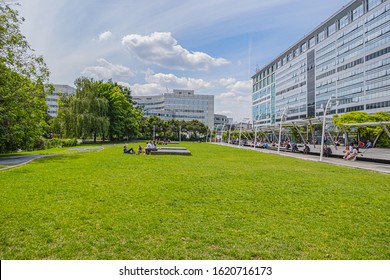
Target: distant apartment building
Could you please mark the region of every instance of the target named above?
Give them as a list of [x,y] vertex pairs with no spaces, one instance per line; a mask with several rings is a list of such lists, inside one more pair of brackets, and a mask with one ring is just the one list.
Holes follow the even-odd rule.
[[176,119],[188,121],[193,120],[197,120],[210,127],[213,127],[214,121],[214,95],[199,95],[194,93],[194,90],[174,89],[172,93],[164,93],[160,95],[140,96],[133,96],[133,100],[141,107],[145,116],[157,116],[164,120]]
[[227,116],[219,114],[214,114],[214,126],[216,129],[219,125],[221,127],[225,125],[226,124],[228,124],[228,120]]
[[58,84],[54,85],[54,91],[46,97],[46,102],[48,106],[48,108],[47,112],[51,117],[55,117],[57,116],[58,108],[58,103],[59,93],[68,94],[74,94],[76,93],[76,89],[70,86],[66,85],[56,85]]
[[284,111],[288,120],[299,120],[313,118],[323,115],[325,105],[330,98],[339,99],[339,104],[331,108],[329,115],[358,111],[373,113],[380,111],[390,112],[390,4],[388,0],[355,0],[343,7],[311,32],[253,75],[252,110],[253,123],[257,127],[279,123]]

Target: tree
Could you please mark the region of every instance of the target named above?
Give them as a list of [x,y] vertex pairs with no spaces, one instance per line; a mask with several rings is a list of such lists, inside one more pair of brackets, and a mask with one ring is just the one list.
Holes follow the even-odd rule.
[[75,80],[76,90],[76,96],[70,96],[68,107],[67,121],[69,121],[74,125],[70,126],[74,136],[78,138],[85,139],[92,136],[95,143],[98,137],[100,137],[104,140],[106,136],[108,136],[109,121],[108,114],[108,101],[103,97],[99,96],[98,83],[89,78],[82,77]]
[[[390,114],[385,112],[379,112],[371,114],[364,112],[351,112],[341,115],[333,115],[333,122],[340,130],[343,129],[343,124],[364,123],[377,122],[381,122],[390,121]],[[379,139],[384,132],[382,126],[358,126],[352,129],[356,130],[357,138],[372,139]],[[351,127],[346,127],[345,129],[347,133],[351,133]],[[386,138],[382,140],[386,143],[387,136]]]
[[164,123],[159,117],[155,116],[152,116],[147,118],[143,118],[141,122],[141,130],[142,136],[149,139],[153,139],[155,135],[159,135],[163,134],[164,128]]
[[186,127],[187,133],[188,133],[191,140],[198,140],[204,137],[207,133],[207,126],[199,121],[197,120],[193,120],[186,122]]
[[18,149],[32,149],[40,144],[42,136],[46,130],[46,115],[47,106],[45,100],[46,94],[44,84],[48,82],[49,73],[48,69],[42,57],[36,56],[23,35],[20,33],[20,26],[24,19],[19,17],[18,12],[14,10],[2,0],[0,0],[0,132],[0,152],[5,152],[14,151]]
[[111,81],[106,82],[100,81],[96,84],[98,84],[98,89],[99,95],[107,99],[108,103],[108,109],[109,127],[108,131],[110,140],[118,139],[122,139],[125,137],[129,138],[132,136],[136,136],[139,132],[139,120],[141,115],[141,111],[134,108],[131,99],[131,91],[127,88],[121,86]]
[[93,135],[95,143],[98,136],[104,140],[107,136],[111,140],[135,137],[139,134],[140,119],[142,114],[141,110],[135,108],[131,102],[131,91],[111,81],[105,82],[82,77],[75,80],[76,90],[76,96],[64,95],[60,96],[58,117],[52,121],[52,128],[54,133],[67,137],[86,138]]

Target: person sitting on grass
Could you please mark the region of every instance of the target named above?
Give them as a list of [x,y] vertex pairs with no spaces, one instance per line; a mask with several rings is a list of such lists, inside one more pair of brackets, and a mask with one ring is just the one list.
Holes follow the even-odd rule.
[[133,148],[127,149],[127,147],[125,144],[123,151],[125,152],[123,153],[131,154],[135,154],[135,152]]
[[138,146],[138,150],[137,154],[140,154],[144,152],[141,145]]
[[349,152],[347,156],[345,157],[344,155],[344,159],[347,160],[355,161],[357,157],[358,153],[357,146],[355,145],[353,145],[352,152]]

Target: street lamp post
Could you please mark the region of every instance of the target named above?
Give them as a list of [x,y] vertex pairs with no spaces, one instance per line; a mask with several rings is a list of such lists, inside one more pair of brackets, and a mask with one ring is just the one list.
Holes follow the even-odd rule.
[[326,119],[326,114],[329,106],[329,108],[331,107],[331,103],[332,99],[337,99],[334,97],[330,97],[328,100],[324,109],[323,118],[322,132],[321,139],[320,157],[320,161],[322,161],[323,157],[324,147],[325,131]]
[[278,149],[277,154],[280,154],[281,139],[282,125],[283,119],[286,117],[287,113],[288,107],[285,107],[285,108],[282,114],[280,122],[279,136],[278,143]]
[[224,128],[226,124],[223,124],[221,130],[221,143],[225,141],[223,141],[224,132]]
[[234,123],[231,123],[229,129],[228,140],[228,144],[230,144],[230,138],[231,128],[233,124]]
[[254,149],[256,149],[257,139],[257,125],[255,128],[254,141],[253,145]]
[[242,127],[244,121],[248,121],[249,124],[249,118],[244,118],[241,123],[240,127],[239,140],[238,146],[241,146],[241,141]]
[[211,144],[211,139],[213,136],[213,132],[210,127],[207,127],[207,131],[206,140],[207,143],[207,136],[209,133],[209,129],[210,131],[210,142]]
[[216,138],[215,136],[215,142],[218,142],[218,128],[222,125],[216,125],[216,136],[215,134]]

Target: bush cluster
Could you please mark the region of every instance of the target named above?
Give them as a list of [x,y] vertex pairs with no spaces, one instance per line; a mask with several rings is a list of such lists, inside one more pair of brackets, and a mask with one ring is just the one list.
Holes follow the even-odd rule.
[[40,150],[53,148],[68,147],[76,146],[78,143],[76,138],[70,139],[63,139],[54,138],[50,139],[41,139],[40,143],[34,148],[36,149],[40,149]]

